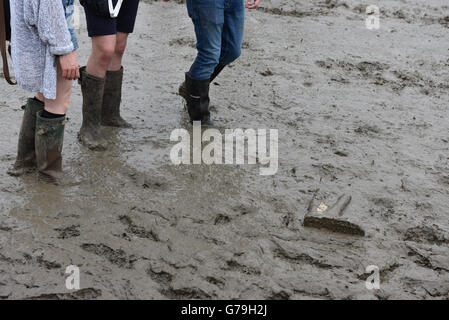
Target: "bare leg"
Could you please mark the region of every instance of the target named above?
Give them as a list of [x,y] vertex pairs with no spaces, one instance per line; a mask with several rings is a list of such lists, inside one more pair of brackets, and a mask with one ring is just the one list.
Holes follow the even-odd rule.
[[99,78],[104,78],[110,64],[115,53],[116,41],[117,35],[108,35],[106,36],[92,37],[92,53],[89,59],[86,70],[88,74],[92,75]]
[[118,71],[121,69],[123,56],[127,45],[128,35],[127,33],[118,32],[116,36],[116,43],[114,53],[113,55],[110,63],[107,70],[110,71]]
[[[72,80],[67,80],[62,77],[62,72],[58,63],[57,70],[57,95],[56,99],[52,100],[44,98],[45,106],[45,110],[51,113],[63,115],[67,113],[68,108],[72,89]],[[37,98],[40,100],[41,97],[44,97],[38,92]]]
[[108,67],[107,75],[105,81],[101,121],[102,125],[109,126],[127,128],[132,126],[122,118],[120,113],[120,109],[122,98],[122,93],[123,75],[124,71],[122,67],[122,60],[127,44],[128,34],[119,32],[116,37],[116,41],[115,50],[111,62]]
[[56,99],[49,99],[45,98],[45,110],[49,112],[61,116],[56,118],[49,118],[41,113],[37,114],[36,126],[35,145],[37,164],[39,172],[39,176],[43,181],[55,183],[59,183],[63,177],[62,162],[62,152],[66,114],[68,109],[72,87],[72,80],[67,80],[63,78],[61,69],[59,64],[57,64],[57,92]]

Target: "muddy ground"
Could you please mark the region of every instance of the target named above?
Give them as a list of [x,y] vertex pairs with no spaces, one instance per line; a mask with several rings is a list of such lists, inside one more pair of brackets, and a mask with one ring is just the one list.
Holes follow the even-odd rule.
[[[375,31],[365,28],[365,1],[309,0],[263,1],[261,10],[248,12],[243,54],[239,60],[223,72],[211,89],[214,118],[220,128],[271,128],[279,130],[279,171],[275,176],[260,177],[258,166],[176,166],[170,163],[170,133],[177,128],[189,128],[177,88],[195,55],[193,28],[182,3],[143,1],[127,54],[123,114],[136,128],[128,130],[104,129],[112,146],[106,153],[92,152],[79,145],[76,136],[81,123],[81,98],[79,86],[75,84],[64,148],[64,168],[78,183],[60,187],[38,183],[35,174],[16,179],[5,174],[13,162],[22,113],[20,107],[30,94],[0,81],[0,298],[119,299],[309,299],[449,299],[449,139],[447,107],[449,99],[449,7],[445,0],[382,0],[380,29]],[[305,213],[320,203],[332,204],[342,193],[353,197],[344,214],[365,231],[365,236],[345,235],[301,226]],[[70,264],[81,269],[81,291],[73,292],[65,289],[65,269]],[[377,265],[381,271],[380,291],[365,289],[368,265]],[[83,21],[79,36],[81,64],[86,62],[90,46]]]

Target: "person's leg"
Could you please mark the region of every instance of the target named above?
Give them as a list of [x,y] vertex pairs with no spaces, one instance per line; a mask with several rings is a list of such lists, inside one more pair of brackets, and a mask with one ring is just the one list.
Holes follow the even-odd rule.
[[196,80],[206,80],[210,78],[219,61],[221,51],[223,26],[224,22],[224,0],[207,0],[201,1],[187,0],[187,4],[189,15],[193,21],[196,37],[197,56],[188,73],[189,77]]
[[43,94],[37,94],[35,98],[28,99],[26,104],[22,107],[24,111],[18,142],[18,148],[16,160],[12,167],[8,170],[8,174],[12,176],[20,176],[36,169],[35,135],[36,129],[36,114],[44,109]]
[[102,135],[100,130],[103,99],[106,73],[109,66],[115,53],[116,38],[116,20],[96,17],[89,9],[85,10],[88,23],[89,35],[92,39],[92,52],[88,62],[87,66],[80,69],[80,77],[79,82],[81,86],[83,98],[83,123],[78,135],[79,141],[91,150],[101,151],[107,149],[107,141]]
[[127,45],[128,33],[119,32],[117,33],[115,51],[110,64],[109,64],[105,79],[105,83],[103,100],[101,114],[101,125],[106,126],[128,128],[132,126],[120,116],[120,108],[122,97],[122,88],[124,68],[122,66],[122,59]]
[[224,68],[224,67],[233,62],[240,57],[243,39],[244,31],[245,10],[243,1],[239,0],[227,0],[225,7],[224,24],[222,38],[222,49],[219,62],[211,78],[212,82]]
[[62,73],[59,64],[57,64],[57,95],[56,99],[52,100],[44,98],[45,107],[44,110],[48,113],[61,116],[65,116],[67,112],[69,106],[72,89],[72,85],[73,81],[71,80],[67,80],[62,77]]
[[117,37],[115,33],[111,35],[98,36],[92,37],[92,52],[87,63],[86,72],[91,75],[100,78],[104,78],[109,67],[112,61],[115,54]]
[[105,83],[103,102],[102,108],[101,125],[108,126],[128,128],[132,126],[122,118],[120,112],[122,97],[122,89],[124,69],[122,65],[123,56],[126,49],[129,34],[133,33],[137,15],[138,12],[139,0],[128,0],[123,2],[120,12],[117,18],[117,33],[115,51],[107,71]]
[[187,0],[188,13],[192,20],[194,25],[197,42],[197,56],[189,71],[185,74],[185,79],[187,110],[192,121],[200,121],[205,125],[211,125],[209,106],[209,94],[210,78],[219,61],[221,50],[221,43],[224,20],[224,0],[205,0],[201,1]]
[[57,98],[52,100],[44,98],[45,106],[44,110],[37,113],[35,141],[35,145],[37,165],[39,171],[40,177],[49,182],[57,182],[63,177],[62,164],[62,151],[66,114],[68,109],[72,87],[72,81],[63,78],[61,69],[58,63],[57,72]]
[[129,33],[117,32],[115,49],[110,63],[107,70],[110,71],[117,71],[121,70],[122,66],[122,60],[126,49]]

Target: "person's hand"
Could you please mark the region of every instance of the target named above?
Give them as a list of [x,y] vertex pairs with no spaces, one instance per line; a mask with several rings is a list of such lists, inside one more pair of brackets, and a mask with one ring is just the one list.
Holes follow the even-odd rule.
[[77,60],[77,55],[76,51],[75,51],[63,56],[59,56],[58,58],[58,62],[60,65],[62,73],[62,77],[67,80],[75,80],[79,78],[79,66]]
[[259,5],[261,0],[246,0],[246,4],[245,7],[249,9],[256,9]]

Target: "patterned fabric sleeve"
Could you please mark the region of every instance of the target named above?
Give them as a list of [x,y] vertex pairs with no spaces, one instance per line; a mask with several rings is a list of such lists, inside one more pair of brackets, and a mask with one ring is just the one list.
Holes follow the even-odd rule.
[[64,55],[74,51],[74,46],[71,39],[71,35],[67,27],[67,22],[65,16],[65,12],[61,0],[28,0],[24,2],[24,7],[25,21],[31,26],[36,27],[40,38],[43,42],[48,44],[51,54],[56,55]]

